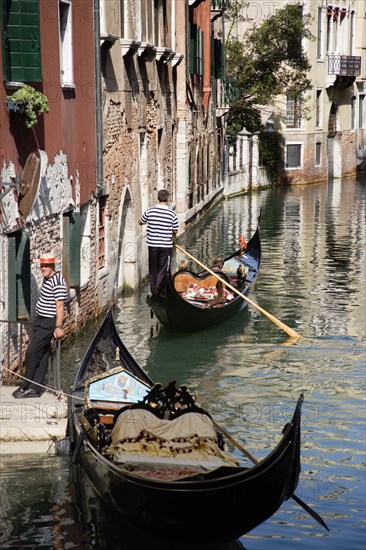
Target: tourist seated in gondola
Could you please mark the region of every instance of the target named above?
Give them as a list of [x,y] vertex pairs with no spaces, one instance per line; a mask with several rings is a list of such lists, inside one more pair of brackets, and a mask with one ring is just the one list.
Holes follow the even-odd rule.
[[184,259],[180,261],[178,265],[178,271],[187,271],[189,266],[189,264],[187,260]]

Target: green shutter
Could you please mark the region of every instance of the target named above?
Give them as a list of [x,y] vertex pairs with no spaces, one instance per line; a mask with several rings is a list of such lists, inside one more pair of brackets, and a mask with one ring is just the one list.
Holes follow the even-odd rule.
[[3,0],[2,5],[2,19],[3,53],[4,79],[8,81],[31,82],[42,82],[41,67],[40,40],[40,27],[39,4],[38,0],[15,0],[9,1]]
[[8,321],[15,322],[20,319],[30,319],[31,291],[30,247],[29,234],[23,231],[18,231],[8,238]]
[[199,28],[198,27],[198,32],[197,63],[197,74],[202,76],[204,71],[204,66],[203,62],[204,54],[204,35],[203,31]]
[[13,322],[17,321],[17,294],[16,271],[16,241],[15,237],[8,237],[8,321]]
[[80,255],[81,245],[80,222],[80,212],[73,212],[70,217],[69,232],[69,255],[70,267],[69,271],[70,279],[70,287],[76,287],[80,286]]
[[80,223],[80,212],[70,212],[63,216],[63,238],[64,242],[63,251],[63,266],[62,273],[69,287],[76,287],[80,285],[80,252],[81,246]]
[[31,289],[30,282],[31,278],[30,259],[30,247],[29,234],[22,231],[20,234],[20,241],[17,249],[16,262],[16,273],[17,295],[17,319],[30,319]]
[[189,66],[189,70],[190,74],[196,74],[197,62],[196,58],[197,54],[197,29],[196,25],[192,24],[190,26],[190,39]]

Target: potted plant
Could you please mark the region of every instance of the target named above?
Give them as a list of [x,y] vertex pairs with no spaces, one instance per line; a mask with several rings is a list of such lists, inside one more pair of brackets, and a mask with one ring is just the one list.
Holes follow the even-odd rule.
[[9,112],[25,112],[25,124],[27,128],[32,128],[37,122],[38,115],[49,111],[49,104],[47,96],[36,90],[31,86],[25,84],[11,95],[7,97],[7,106]]

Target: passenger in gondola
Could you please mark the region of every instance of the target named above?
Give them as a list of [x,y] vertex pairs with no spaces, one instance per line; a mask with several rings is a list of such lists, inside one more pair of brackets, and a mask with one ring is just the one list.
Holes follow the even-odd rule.
[[239,265],[238,269],[237,270],[237,288],[241,288],[244,284],[246,280],[247,272],[248,274],[248,269],[247,267],[243,265]]
[[216,257],[213,261],[212,268],[211,266],[212,271],[218,272],[222,270],[224,263],[223,259],[220,257]]
[[184,259],[180,261],[178,265],[178,271],[187,271],[189,266],[188,261]]

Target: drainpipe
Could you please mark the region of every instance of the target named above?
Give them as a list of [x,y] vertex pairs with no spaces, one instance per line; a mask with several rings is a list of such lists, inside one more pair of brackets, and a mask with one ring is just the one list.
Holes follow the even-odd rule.
[[100,32],[100,0],[94,0],[94,37],[95,59],[95,83],[96,105],[96,160],[97,164],[96,167],[96,187],[97,195],[99,195],[103,188],[103,129],[102,106],[102,89],[101,66]]

